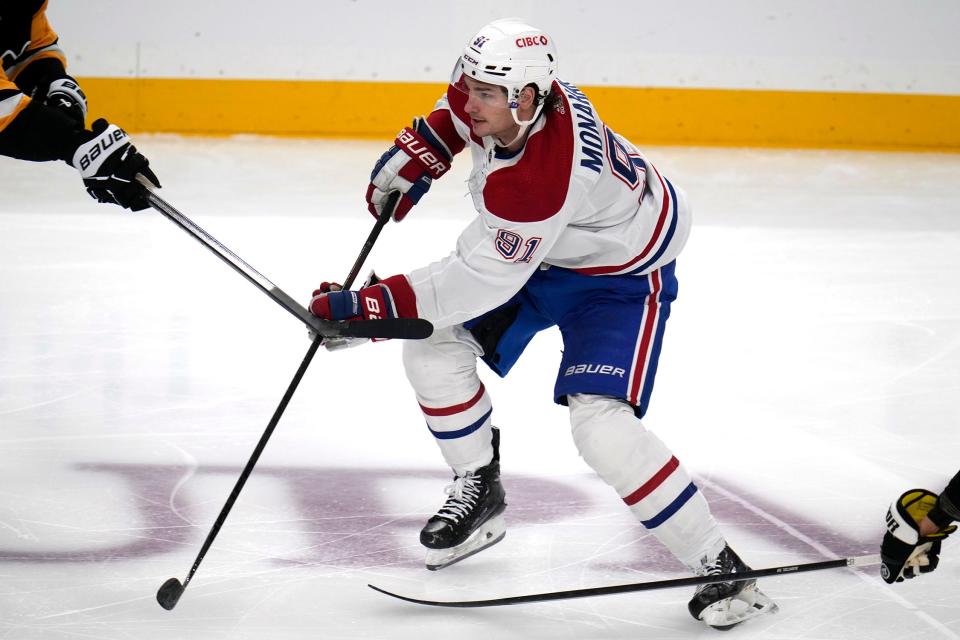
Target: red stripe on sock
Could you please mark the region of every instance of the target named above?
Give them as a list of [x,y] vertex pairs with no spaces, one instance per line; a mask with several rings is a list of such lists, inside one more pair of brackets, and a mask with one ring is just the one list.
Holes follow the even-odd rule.
[[481,383],[478,392],[471,399],[464,403],[449,406],[440,408],[430,408],[421,404],[420,406],[423,413],[429,416],[447,416],[466,411],[478,403],[485,391],[485,386]]
[[660,486],[679,466],[679,460],[673,455],[670,460],[649,480],[631,494],[623,498],[624,502],[629,506],[632,506],[647,496]]

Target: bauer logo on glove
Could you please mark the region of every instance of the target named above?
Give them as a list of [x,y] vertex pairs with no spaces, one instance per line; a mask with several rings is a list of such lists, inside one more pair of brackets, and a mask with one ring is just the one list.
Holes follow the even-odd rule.
[[423,117],[414,118],[412,126],[404,128],[397,136],[392,147],[383,154],[374,166],[366,195],[369,213],[378,218],[392,191],[399,191],[402,195],[392,213],[393,219],[399,223],[430,188],[432,181],[443,175],[450,167],[452,154],[437,133]]
[[127,132],[114,125],[109,125],[102,135],[95,138],[89,143],[80,147],[74,161],[85,179],[95,175],[102,162],[96,162],[99,158],[107,159],[109,149],[121,141],[128,139]]
[[952,525],[929,535],[920,535],[920,524],[937,502],[938,495],[924,489],[913,489],[904,493],[889,508],[885,518],[887,530],[881,546],[881,577],[888,583],[900,582],[935,570],[938,564],[942,540],[957,529]]
[[80,172],[88,192],[92,197],[100,202],[117,204],[135,211],[143,210],[150,206],[147,198],[148,192],[136,179],[139,174],[156,188],[160,187],[159,181],[149,166],[149,161],[135,149],[125,131],[103,119],[99,119],[91,125],[91,130],[81,132],[82,143],[78,146],[72,158],[72,164]]

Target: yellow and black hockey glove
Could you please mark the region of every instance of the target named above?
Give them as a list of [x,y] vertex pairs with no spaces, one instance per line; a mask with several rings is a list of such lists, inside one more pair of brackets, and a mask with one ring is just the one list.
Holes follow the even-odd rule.
[[881,548],[881,577],[888,583],[900,582],[935,570],[938,563],[942,540],[957,529],[955,525],[951,525],[927,536],[920,535],[919,524],[936,504],[938,495],[924,489],[912,489],[901,495],[890,507],[886,515],[887,532],[884,536]]

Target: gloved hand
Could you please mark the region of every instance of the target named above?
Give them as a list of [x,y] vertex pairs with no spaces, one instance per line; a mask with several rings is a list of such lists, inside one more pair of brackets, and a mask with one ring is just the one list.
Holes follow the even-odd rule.
[[[329,337],[324,340],[323,346],[329,351],[335,351],[358,346],[367,342],[369,338],[339,337]],[[323,282],[318,289],[313,292],[313,298],[333,292],[342,291],[342,286],[337,283]],[[362,287],[364,288],[377,284],[381,281],[372,270]],[[308,337],[312,343],[316,339],[316,335],[312,330],[308,330]],[[312,301],[311,303],[311,313],[312,311]]]
[[323,319],[341,321],[381,319],[397,317],[389,285],[380,282],[357,290],[341,290],[337,283],[323,283],[319,289],[315,290],[309,308],[312,314]]
[[429,189],[434,179],[438,178],[450,168],[451,154],[424,118],[416,117],[412,126],[404,128],[398,135],[392,147],[378,160],[372,172],[366,195],[368,211],[378,219],[389,192],[398,190],[403,194],[392,215],[393,219],[399,222]]
[[132,145],[125,131],[101,118],[92,124],[92,131],[83,132],[85,139],[74,152],[72,165],[80,172],[89,195],[100,202],[114,203],[137,212],[150,206],[146,198],[147,190],[135,180],[138,172],[156,187],[160,187],[157,177],[149,167],[149,161]]
[[881,577],[888,583],[900,582],[935,570],[938,564],[942,540],[957,529],[954,524],[926,536],[920,534],[919,524],[936,503],[938,495],[924,489],[912,489],[899,497],[889,508],[886,517],[887,532],[884,536],[881,547]]
[[85,126],[85,120],[87,112],[87,104],[86,97],[76,81],[70,76],[64,75],[56,78],[46,78],[35,90],[34,97],[47,106],[58,109],[66,114],[82,128]]

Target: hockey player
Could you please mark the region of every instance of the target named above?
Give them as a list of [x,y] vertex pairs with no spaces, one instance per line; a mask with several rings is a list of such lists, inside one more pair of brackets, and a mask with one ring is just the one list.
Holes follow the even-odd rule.
[[79,171],[89,194],[98,201],[113,203],[135,210],[147,208],[146,192],[134,179],[140,173],[159,188],[159,183],[146,158],[138,153],[123,130],[100,119],[94,122],[91,130],[84,129],[87,110],[86,97],[76,81],[67,74],[64,54],[57,45],[59,39],[46,18],[47,0],[20,0],[0,5],[0,52],[3,58],[0,73],[0,155],[32,161],[64,160]]
[[[690,211],[684,195],[628,141],[607,127],[584,92],[557,77],[557,51],[549,35],[514,18],[485,25],[463,50],[447,91],[427,118],[417,117],[375,165],[366,195],[370,212],[377,216],[391,191],[403,192],[392,216],[399,222],[449,167],[453,156],[468,148],[474,162],[468,185],[478,216],[462,233],[453,252],[439,262],[347,292],[327,284],[314,293],[310,311],[322,318],[421,317],[434,323],[431,339],[404,343],[403,364],[427,423],[455,477],[445,502],[420,533],[430,570],[442,568],[499,541],[504,535],[505,493],[500,481],[499,432],[491,424],[492,403],[475,369],[478,356],[501,377],[507,374],[536,332],[558,325],[565,345],[554,392],[556,402],[569,408],[573,438],[583,459],[615,490],[640,521],[689,568],[700,576],[733,573],[749,569],[727,544],[703,496],[672,452],[640,420],[648,408],[667,318],[678,290],[674,264],[690,230]],[[776,605],[750,581],[719,583],[698,588],[688,606],[691,614],[711,627],[728,628],[760,613],[776,611]]]
[[952,522],[960,519],[960,472],[958,472],[939,496],[925,489],[913,489],[904,493],[888,509],[885,520],[887,528],[881,547],[881,577],[888,583],[900,582],[935,570],[938,565],[942,541],[957,528]]

